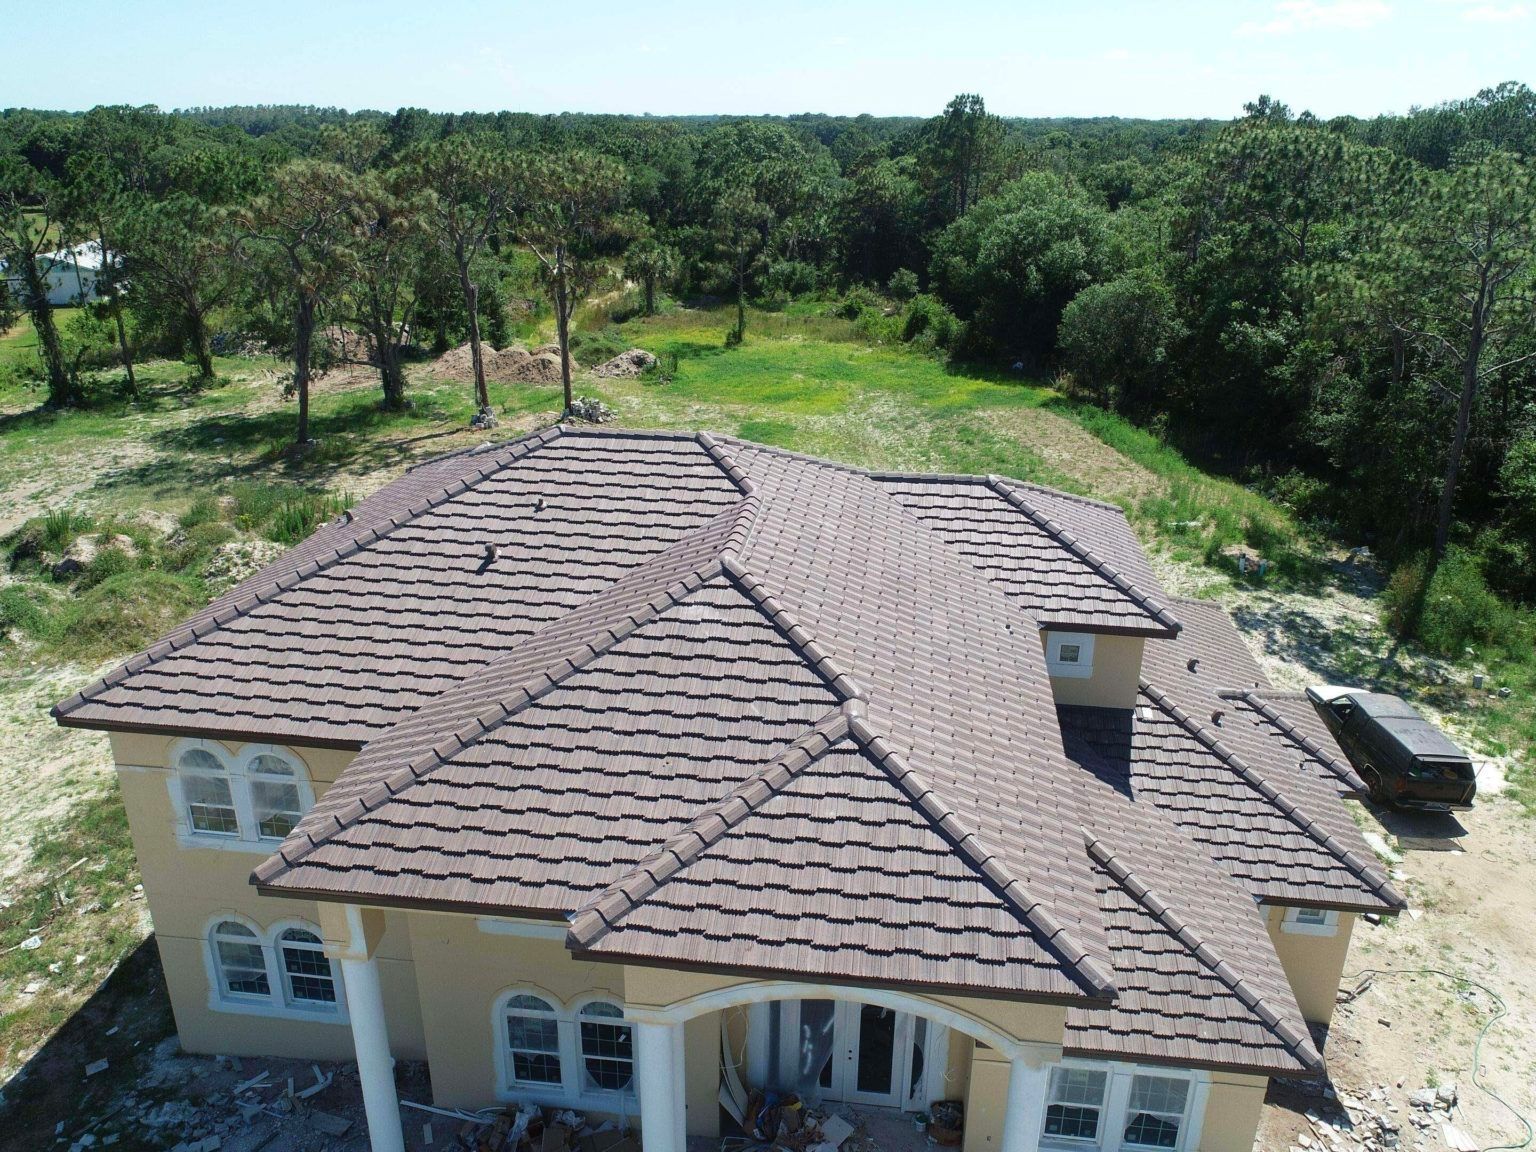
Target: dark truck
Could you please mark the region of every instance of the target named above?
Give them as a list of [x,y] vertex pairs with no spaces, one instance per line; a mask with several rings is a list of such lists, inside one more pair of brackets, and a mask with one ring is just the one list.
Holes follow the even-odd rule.
[[1426,811],[1445,811],[1470,808],[1477,789],[1472,760],[1433,725],[1399,697],[1338,687],[1309,687],[1307,695],[1369,789],[1373,799],[1390,807]]

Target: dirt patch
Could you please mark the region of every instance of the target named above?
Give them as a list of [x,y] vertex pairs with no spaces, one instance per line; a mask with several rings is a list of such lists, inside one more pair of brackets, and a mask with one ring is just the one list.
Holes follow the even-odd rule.
[[[531,350],[515,344],[499,351],[482,344],[482,362],[487,381],[499,383],[555,383],[561,380],[561,363],[558,348],[550,344]],[[432,363],[432,371],[440,377],[451,379],[473,379],[473,355],[468,344],[463,344],[445,353]],[[573,358],[570,365],[573,375],[581,370]]]
[[642,349],[633,348],[591,369],[592,376],[603,378],[633,378],[639,376],[656,364],[657,360],[654,355]]

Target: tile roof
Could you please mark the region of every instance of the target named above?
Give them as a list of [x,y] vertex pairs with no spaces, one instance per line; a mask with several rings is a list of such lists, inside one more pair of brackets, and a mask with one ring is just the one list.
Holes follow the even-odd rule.
[[[1124,772],[1074,732],[1066,747],[1037,635],[1041,622],[1168,636],[1179,626],[1116,509],[1009,481],[878,476],[742,442],[697,435],[558,430],[433,462],[383,490],[158,645],[58,709],[64,723],[360,745],[359,754],[252,880],[267,893],[569,920],[574,954],[945,988],[1072,1003],[1083,1048],[1262,1070],[1312,1071],[1318,1064],[1254,903],[1200,827],[1165,805],[1138,802]],[[1261,796],[1264,819],[1296,820],[1266,781],[1172,713],[1180,756],[1221,770]],[[1312,828],[1285,840],[1332,891],[1340,859]]]

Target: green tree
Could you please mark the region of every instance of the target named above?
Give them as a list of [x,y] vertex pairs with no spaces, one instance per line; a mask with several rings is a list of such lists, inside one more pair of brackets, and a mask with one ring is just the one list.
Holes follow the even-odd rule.
[[625,255],[624,275],[642,286],[645,304],[645,315],[655,315],[656,288],[669,284],[679,273],[682,259],[676,249],[650,236],[644,236],[631,244]]
[[312,345],[318,312],[355,273],[356,258],[347,241],[364,222],[355,176],[346,169],[326,162],[300,160],[287,163],[273,174],[270,190],[243,206],[237,214],[244,247],[255,255],[259,272],[282,284],[293,311],[293,371],[291,386],[298,399],[297,448],[309,444],[309,389],[312,377]]
[[1173,297],[1167,287],[1145,270],[1134,270],[1113,280],[1088,286],[1069,303],[1062,315],[1058,340],[1059,351],[1081,385],[1089,389],[1102,406],[1145,416],[1155,411],[1171,367],[1171,350],[1182,334]]
[[999,118],[986,112],[985,100],[978,94],[959,94],[951,100],[941,115],[930,122],[922,154],[941,219],[949,222],[963,216],[983,194],[1000,152],[1003,138],[1003,125]]
[[626,182],[623,166],[608,157],[581,149],[558,154],[530,156],[518,172],[523,196],[513,225],[518,239],[538,261],[554,307],[560,352],[565,412],[569,412],[573,402],[570,351],[570,321],[579,300],[591,289],[601,269],[598,260],[604,245],[615,238]]
[[728,339],[733,344],[740,344],[745,337],[747,285],[751,274],[767,268],[766,244],[774,223],[773,209],[757,200],[749,189],[739,188],[725,194],[717,204],[711,223],[717,250],[729,271],[736,297],[736,324]]
[[367,171],[357,178],[356,189],[359,213],[350,243],[352,260],[351,275],[341,283],[340,296],[344,311],[366,334],[379,371],[384,407],[392,411],[406,407],[404,370],[400,350],[411,327],[416,301],[414,290],[421,278],[428,234],[423,216],[426,201],[419,194],[413,195],[398,177]]
[[47,382],[47,402],[50,407],[78,406],[84,400],[76,377],[68,371],[52,304],[48,300],[47,277],[53,268],[49,253],[55,250],[59,237],[58,229],[64,209],[62,192],[56,181],[40,173],[17,156],[0,154],[0,256],[37,333]]
[[426,220],[432,236],[457,273],[468,326],[478,419],[493,420],[484,371],[480,325],[479,286],[473,268],[507,221],[516,181],[514,161],[500,141],[490,136],[458,134],[412,148],[405,162],[417,186],[428,194]]
[[133,287],[133,307],[176,336],[181,347],[192,355],[201,382],[211,382],[215,376],[209,322],[213,312],[229,300],[234,285],[233,240],[223,213],[187,195],[175,195],[165,199],[131,202],[122,217],[123,276]]

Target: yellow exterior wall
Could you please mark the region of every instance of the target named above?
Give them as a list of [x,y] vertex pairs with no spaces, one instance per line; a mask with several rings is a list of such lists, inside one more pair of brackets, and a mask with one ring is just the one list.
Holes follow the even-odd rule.
[[686,1132],[694,1136],[718,1137],[720,1133],[718,1096],[721,1065],[721,1012],[708,1012],[688,1021],[685,1026],[685,1082]]
[[[1095,634],[1094,639],[1093,672],[1090,677],[1069,677],[1051,676],[1050,681],[1056,703],[1111,708],[1131,708],[1135,706],[1145,639],[1141,637]],[[1047,633],[1041,631],[1041,645],[1044,653]]]
[[1267,1084],[1266,1078],[1233,1074],[1217,1073],[1212,1076],[1199,1143],[1199,1152],[1251,1152],[1258,1131]]
[[621,1004],[626,1002],[623,967],[572,960],[561,939],[539,939],[481,932],[474,917],[411,912],[409,919],[413,952],[419,973],[420,1006],[435,1103],[443,1107],[484,1108],[497,1100],[495,1051],[501,1040],[493,1019],[493,1006],[498,994],[512,987],[530,990],[564,1006],[586,994],[601,994]]
[[963,1152],[994,1152],[1002,1146],[1002,1134],[1011,1064],[1000,1052],[974,1041],[964,1111]]
[[1267,911],[1267,925],[1272,942],[1304,1018],[1313,1023],[1326,1024],[1330,1022],[1347,957],[1355,914],[1340,912],[1336,935],[1327,936],[1285,932],[1282,927],[1285,908],[1269,907]]
[[[189,847],[178,841],[169,783],[171,749],[179,741],[163,736],[112,734],[112,749],[181,1043],[193,1053],[352,1059],[351,1029],[342,1021],[305,1021],[211,1008],[206,931],[219,918],[238,914],[265,929],[281,920],[297,919],[318,927],[320,919],[315,902],[262,897],[249,882],[250,873],[268,851]],[[377,951],[392,1048],[398,1058],[423,1058],[425,1051],[409,932],[403,914],[390,913]],[[306,764],[317,797],[336,778],[352,754],[336,750],[286,749]],[[234,756],[243,746],[224,743],[220,746]]]

